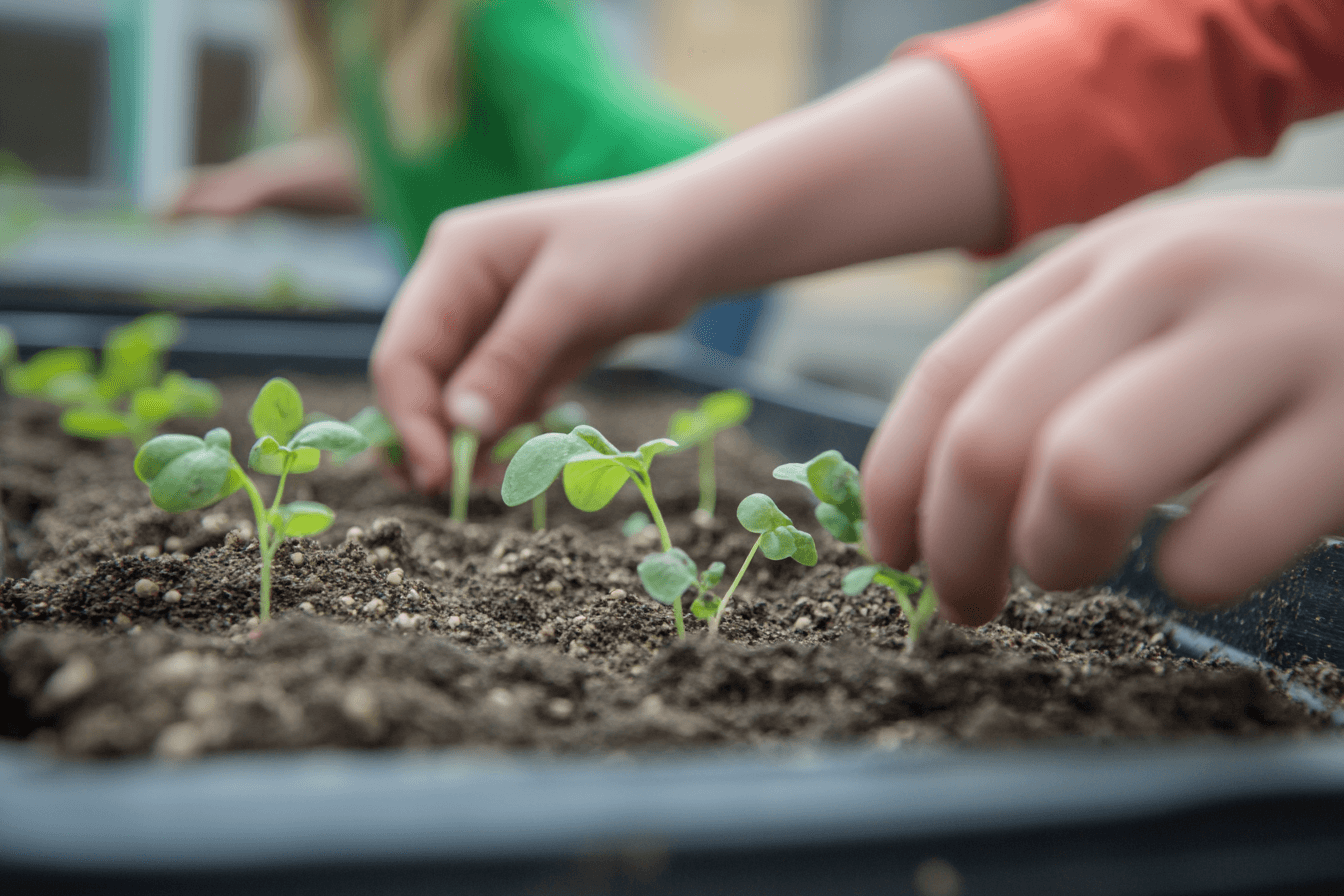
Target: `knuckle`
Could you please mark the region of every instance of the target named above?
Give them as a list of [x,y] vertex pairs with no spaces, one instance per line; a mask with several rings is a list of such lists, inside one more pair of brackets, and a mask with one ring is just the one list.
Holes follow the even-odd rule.
[[959,396],[971,379],[974,372],[973,367],[962,358],[962,354],[949,339],[943,337],[929,347],[918,360],[908,379],[906,389],[922,396],[936,406],[948,405]]
[[1003,437],[1002,427],[982,414],[959,414],[948,425],[946,456],[949,468],[956,480],[977,493],[990,497],[1006,497],[1015,493],[1025,464],[1025,458],[1020,450]]
[[1135,489],[1122,465],[1094,436],[1084,435],[1051,435],[1045,439],[1042,468],[1044,483],[1059,506],[1072,518],[1082,520],[1106,520],[1128,509]]

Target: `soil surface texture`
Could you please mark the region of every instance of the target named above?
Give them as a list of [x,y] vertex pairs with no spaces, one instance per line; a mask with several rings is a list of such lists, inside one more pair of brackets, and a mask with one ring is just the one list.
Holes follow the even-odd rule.
[[[725,561],[728,582],[754,541],[735,521],[736,504],[750,492],[767,492],[819,545],[816,567],[755,558],[715,640],[688,614],[686,640],[676,639],[670,609],[646,596],[634,568],[658,543],[653,528],[627,537],[621,525],[644,504],[632,485],[598,514],[578,513],[552,488],[548,530],[532,532],[530,507],[505,508],[495,487],[477,486],[465,525],[449,521],[447,500],[408,495],[387,483],[370,456],[291,478],[285,500],[320,500],[337,510],[336,525],[316,538],[290,541],[276,557],[273,621],[258,624],[258,553],[251,512],[242,491],[204,511],[173,515],[157,509],[133,473],[129,443],[85,443],[63,435],[47,405],[10,400],[0,430],[0,479],[8,527],[10,576],[0,591],[0,733],[76,758],[150,754],[178,758],[233,750],[462,746],[574,752],[807,741],[1010,743],[1063,736],[1095,739],[1285,734],[1323,730],[1329,722],[1285,696],[1275,681],[1255,671],[1179,658],[1170,651],[1160,624],[1125,597],[1100,591],[1060,594],[1020,584],[998,621],[974,630],[938,623],[916,648],[906,649],[906,624],[891,593],[877,585],[852,598],[841,593],[841,576],[861,560],[818,526],[803,488],[770,476],[781,459],[753,445],[741,429],[720,435],[718,518],[696,523],[697,477],[693,451],[654,460],[654,488],[675,542],[700,564]],[[670,411],[695,403],[684,396],[581,396],[595,425],[623,450],[664,434]],[[224,424],[244,456],[253,438],[245,417],[260,381],[224,382],[225,410],[215,421],[174,421],[172,430],[197,433]],[[371,399],[364,384],[296,377],[308,408],[347,418]],[[1339,697],[1338,670],[1314,667],[1313,682]],[[256,476],[267,496],[275,479]]]

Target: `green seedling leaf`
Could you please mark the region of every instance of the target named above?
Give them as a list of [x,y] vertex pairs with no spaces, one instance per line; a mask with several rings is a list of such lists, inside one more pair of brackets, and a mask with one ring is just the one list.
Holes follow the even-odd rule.
[[702,401],[699,410],[710,422],[717,431],[742,424],[750,415],[753,405],[752,400],[746,393],[739,390],[722,390],[710,394]]
[[874,581],[908,596],[913,595],[921,591],[923,584],[917,577],[898,571],[884,565],[879,564],[878,569],[874,577]]
[[797,544],[790,526],[771,529],[761,534],[760,543],[760,549],[767,558],[773,560],[781,560],[792,556],[796,549]]
[[249,420],[258,439],[269,436],[282,445],[288,443],[303,424],[304,416],[302,399],[294,385],[286,378],[276,377],[264,384],[249,412]]
[[591,426],[584,424],[575,427],[570,434],[583,440],[591,450],[604,455],[613,456],[621,453],[608,439],[597,430]]
[[786,528],[793,537],[795,546],[794,551],[790,556],[797,562],[805,566],[815,566],[818,560],[815,541],[810,534],[790,526]]
[[164,352],[176,342],[180,334],[180,323],[174,315],[160,312],[144,315],[125,325],[113,329],[104,340],[102,355],[102,366],[98,378],[100,396],[106,401],[113,401],[138,389],[154,385],[162,375]]
[[350,456],[366,450],[371,442],[356,428],[344,422],[331,420],[313,422],[301,428],[285,446],[295,451],[307,448],[330,451],[338,455],[344,454]]
[[682,549],[674,548],[668,551],[648,555],[637,565],[637,571],[642,583],[651,596],[662,603],[671,605],[689,588],[696,584],[697,572],[695,562]]
[[719,598],[713,595],[705,594],[695,599],[690,606],[690,612],[697,618],[703,620],[709,620],[716,616],[722,602]]
[[761,493],[753,493],[742,500],[737,511],[737,518],[747,531],[758,534],[767,532],[782,526],[788,526],[792,520],[780,510],[772,499]]
[[716,561],[700,574],[699,583],[700,588],[704,590],[708,590],[716,586],[722,579],[726,568],[724,562]]
[[809,486],[817,497],[823,502],[839,506],[843,509],[846,503],[859,495],[858,470],[851,464],[844,460],[838,451],[825,452],[808,463],[807,474]]
[[63,431],[73,436],[94,440],[100,440],[131,435],[131,428],[120,414],[110,410],[96,408],[71,408],[62,413],[59,423]]
[[853,544],[862,541],[862,536],[859,524],[834,505],[826,503],[819,503],[815,510],[815,515],[818,521],[831,535],[841,542]]
[[332,509],[320,503],[308,501],[296,501],[279,507],[280,525],[275,526],[279,537],[299,537],[317,534],[327,529],[333,523],[335,515]]
[[546,433],[537,436],[527,442],[516,452],[505,473],[501,489],[502,498],[507,505],[516,506],[526,502],[544,492],[573,458],[592,452],[591,443],[572,434]]
[[642,444],[637,449],[637,454],[643,470],[647,470],[655,456],[665,452],[679,447],[675,441],[665,438],[648,441]]
[[623,523],[621,529],[622,534],[626,537],[632,537],[638,534],[648,527],[653,525],[651,518],[644,511],[634,511]]
[[11,365],[5,368],[4,374],[6,389],[13,394],[32,397],[44,397],[49,385],[54,378],[66,373],[80,373],[91,375],[95,366],[92,352],[83,348],[54,348],[39,352],[26,362]]
[[[369,446],[381,447],[388,462],[395,465],[402,463],[403,451],[398,434],[390,422],[378,408],[370,406],[362,409],[350,419],[349,424],[365,437]],[[337,461],[344,463],[360,452],[347,452],[335,451],[334,455]],[[308,415],[308,422],[319,422],[312,415]],[[328,416],[320,419],[333,419]]]
[[287,463],[289,473],[309,473],[320,465],[320,450],[313,447],[301,447],[294,449],[281,445],[272,437],[268,435],[257,440],[249,453],[248,466],[252,469],[264,474],[278,476],[285,472]]
[[807,463],[788,463],[776,467],[773,472],[774,478],[799,484],[811,490],[807,475]]
[[221,447],[218,437],[209,442],[192,436],[168,435],[152,439],[136,454],[135,470],[138,477],[150,486],[151,499],[159,507],[170,512],[179,512],[203,508],[220,500],[236,488],[237,477],[230,476],[232,458],[226,447]]
[[70,406],[92,402],[101,403],[96,379],[90,373],[83,371],[70,371],[51,377],[43,391],[46,399],[56,404]]
[[877,565],[865,565],[851,570],[845,574],[842,580],[842,592],[849,596],[857,595],[866,589],[872,582],[879,568]]
[[169,371],[163,378],[159,385],[158,389],[171,403],[174,409],[172,416],[182,415],[200,417],[210,417],[218,412],[223,402],[218,388],[208,381],[189,377],[179,372]]
[[695,410],[681,409],[673,412],[668,425],[668,436],[682,446],[692,447],[713,436],[713,430],[704,416]]
[[503,462],[513,457],[526,442],[542,433],[542,427],[535,423],[526,423],[515,427],[507,432],[494,446],[492,450],[492,458],[497,462]]
[[599,510],[611,501],[630,477],[631,471],[622,461],[629,461],[629,457],[608,457],[593,451],[570,459],[563,468],[563,483],[566,496],[576,508],[589,512]]
[[156,425],[176,415],[177,411],[172,396],[161,389],[152,387],[144,387],[136,390],[132,396],[130,406],[131,415],[150,425]]

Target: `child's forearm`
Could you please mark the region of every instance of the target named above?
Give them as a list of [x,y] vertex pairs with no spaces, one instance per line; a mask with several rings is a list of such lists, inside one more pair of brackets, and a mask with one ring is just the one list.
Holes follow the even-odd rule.
[[955,74],[936,61],[918,58],[898,61],[845,90],[734,138],[661,173],[672,217],[679,224],[675,238],[694,263],[687,266],[698,279],[691,289],[700,294],[719,293],[878,257],[951,246],[991,249],[1002,245],[1006,232],[1006,207],[992,145],[972,96]]

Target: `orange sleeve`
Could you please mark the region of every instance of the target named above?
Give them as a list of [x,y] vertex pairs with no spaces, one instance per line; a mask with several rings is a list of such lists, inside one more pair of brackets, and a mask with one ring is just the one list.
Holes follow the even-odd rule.
[[1084,221],[1148,192],[1179,182],[1199,170],[1233,156],[1265,156],[1291,122],[1344,108],[1344,0],[1045,0],[977,24],[915,39],[897,51],[935,57],[959,72],[975,96],[994,138],[1011,208],[1011,239],[1014,243],[1057,224]]

